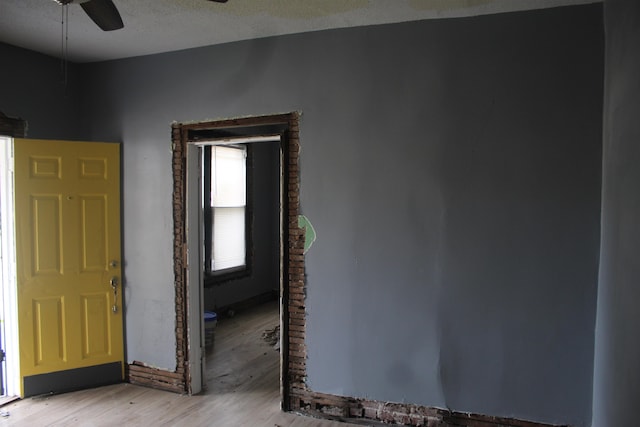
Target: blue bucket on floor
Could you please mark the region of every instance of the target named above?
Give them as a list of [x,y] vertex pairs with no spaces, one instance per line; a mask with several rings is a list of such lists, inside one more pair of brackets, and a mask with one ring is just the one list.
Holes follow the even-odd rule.
[[205,343],[205,347],[210,348],[213,346],[214,338],[214,333],[215,327],[217,323],[217,314],[212,311],[204,311],[204,325]]

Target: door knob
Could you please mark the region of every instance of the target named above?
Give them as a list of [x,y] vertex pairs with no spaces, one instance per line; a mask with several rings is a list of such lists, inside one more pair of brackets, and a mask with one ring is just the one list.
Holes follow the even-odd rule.
[[111,286],[113,290],[113,298],[114,298],[112,307],[112,311],[114,314],[118,312],[117,301],[117,295],[118,291],[117,290],[118,283],[118,279],[115,275],[109,281]]

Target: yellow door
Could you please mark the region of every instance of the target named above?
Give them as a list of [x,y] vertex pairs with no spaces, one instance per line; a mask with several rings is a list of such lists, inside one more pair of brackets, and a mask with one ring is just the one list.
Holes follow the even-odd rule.
[[16,139],[14,148],[16,239],[21,396],[27,396],[53,392],[60,392],[122,381],[124,372],[121,273],[120,213],[120,164],[119,144]]

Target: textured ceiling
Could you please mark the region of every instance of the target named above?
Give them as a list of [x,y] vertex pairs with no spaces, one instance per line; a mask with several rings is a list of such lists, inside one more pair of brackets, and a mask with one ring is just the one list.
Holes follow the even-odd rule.
[[[104,33],[86,16],[80,6],[75,4],[68,6],[68,59],[75,62],[88,62],[136,56],[249,39],[318,30],[426,19],[466,16],[598,2],[600,0],[230,0],[225,4],[199,0],[113,0],[123,18],[125,29]],[[62,7],[51,0],[0,0],[0,41],[55,56],[60,56],[62,43]]]

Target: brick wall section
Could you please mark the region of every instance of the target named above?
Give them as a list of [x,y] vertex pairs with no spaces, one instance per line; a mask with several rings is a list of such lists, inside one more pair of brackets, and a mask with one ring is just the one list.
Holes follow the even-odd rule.
[[176,368],[173,372],[148,366],[140,362],[135,362],[129,365],[127,371],[127,378],[130,383],[181,393],[188,392],[187,338],[186,317],[186,269],[185,244],[186,240],[185,213],[186,189],[185,185],[186,171],[186,130],[179,124],[172,124],[172,135],[173,153],[172,157],[173,179],[174,258],[174,277],[176,309]]
[[182,392],[188,392],[189,366],[187,356],[187,295],[186,268],[187,264],[186,253],[186,175],[187,129],[175,123],[172,127],[174,184],[173,199],[174,241],[174,283],[175,291],[176,323],[175,333],[176,337],[176,366],[175,373],[180,375],[182,380],[179,384]]
[[299,118],[296,113],[290,117],[289,126],[283,147],[286,161],[284,175],[286,187],[285,191],[287,203],[287,244],[285,253],[286,261],[285,267],[287,271],[283,295],[285,316],[282,320],[283,324],[283,329],[282,333],[283,341],[282,349],[284,353],[283,364],[285,368],[283,375],[284,385],[283,408],[287,410],[296,409],[298,405],[294,397],[299,390],[305,389],[306,375],[306,359],[307,355],[305,341],[305,290],[304,231],[298,227],[299,203],[299,168],[298,161],[300,148],[299,135]]

